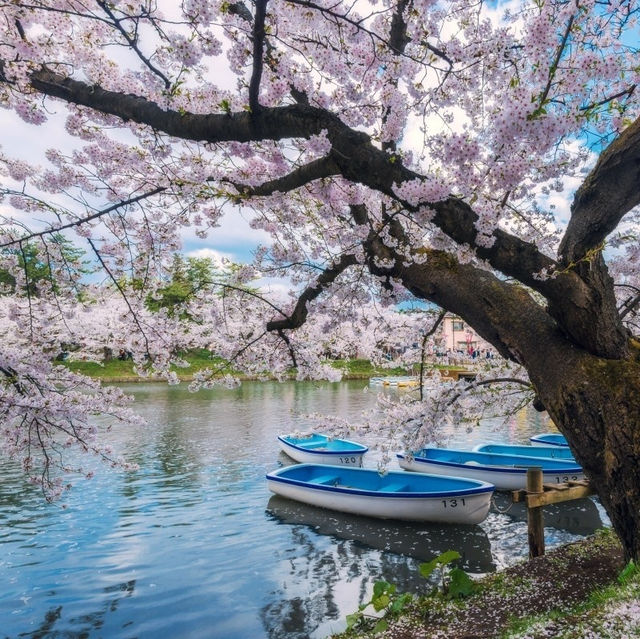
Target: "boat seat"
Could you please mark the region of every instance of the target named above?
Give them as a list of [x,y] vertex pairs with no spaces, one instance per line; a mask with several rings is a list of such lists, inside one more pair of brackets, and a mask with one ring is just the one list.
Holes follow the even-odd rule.
[[339,477],[335,475],[323,475],[318,477],[311,480],[311,483],[317,484],[330,485],[336,485],[339,481]]
[[409,488],[407,484],[399,482],[395,482],[381,488],[380,491],[383,492],[407,492]]

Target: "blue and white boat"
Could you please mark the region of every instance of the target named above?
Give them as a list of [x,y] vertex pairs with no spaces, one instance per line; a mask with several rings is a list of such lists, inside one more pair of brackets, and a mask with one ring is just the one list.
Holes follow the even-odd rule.
[[311,463],[337,465],[362,466],[363,455],[369,450],[366,446],[349,440],[341,439],[334,439],[320,433],[310,433],[299,435],[284,435],[278,436],[280,447],[287,455],[296,461],[303,463]]
[[486,443],[475,446],[472,450],[479,452],[493,453],[552,459],[559,459],[568,460],[575,462],[572,452],[568,447],[550,446],[514,445],[510,444],[490,443]]
[[467,524],[476,524],[484,520],[488,514],[494,486],[486,482],[460,478],[394,471],[381,475],[377,470],[312,464],[300,464],[281,468],[266,475],[269,489],[278,495],[311,505],[349,513],[377,518]]
[[564,447],[568,448],[568,443],[565,437],[559,433],[545,433],[530,437],[530,440],[533,446],[549,446]]
[[493,483],[498,490],[518,490],[526,488],[526,473],[528,467],[541,467],[543,471],[543,482],[556,484],[585,479],[583,468],[570,460],[562,460],[528,457],[520,455],[511,455],[439,448],[425,448],[406,455],[397,454],[399,465],[406,470],[428,473],[434,473],[468,478]]

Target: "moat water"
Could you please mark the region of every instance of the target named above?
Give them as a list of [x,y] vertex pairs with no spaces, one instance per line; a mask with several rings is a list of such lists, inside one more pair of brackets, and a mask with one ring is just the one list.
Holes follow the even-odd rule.
[[[97,466],[93,480],[80,480],[59,504],[47,504],[38,490],[26,482],[14,463],[0,462],[0,637],[6,638],[255,639],[318,639],[345,628],[345,617],[367,598],[374,581],[382,578],[397,584],[400,591],[423,592],[428,584],[418,574],[418,564],[448,549],[460,551],[464,570],[478,574],[494,571],[527,556],[526,512],[520,504],[508,508],[508,499],[500,499],[484,523],[474,526],[442,526],[381,521],[321,510],[272,496],[266,489],[265,472],[292,461],[279,451],[276,434],[306,429],[305,415],[316,412],[355,418],[374,405],[376,391],[367,389],[366,380],[336,384],[288,383],[247,383],[234,390],[218,389],[190,394],[184,386],[172,387],[160,383],[128,385],[146,426],[111,431],[108,436],[115,450],[140,466],[138,471],[127,473]],[[593,532],[608,522],[600,506],[590,498],[546,508],[546,546],[562,544]],[[482,440],[526,442],[531,434],[550,430],[545,417],[525,410],[501,427],[488,422],[470,433],[451,431],[451,444],[467,447]]]

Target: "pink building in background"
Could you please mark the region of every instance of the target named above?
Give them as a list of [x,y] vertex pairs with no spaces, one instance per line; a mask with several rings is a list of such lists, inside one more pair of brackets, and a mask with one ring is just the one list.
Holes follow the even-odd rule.
[[457,353],[467,355],[471,355],[475,352],[481,356],[486,356],[495,352],[493,346],[477,334],[471,326],[455,315],[446,315],[441,325],[439,333],[435,340],[438,354],[453,354]]

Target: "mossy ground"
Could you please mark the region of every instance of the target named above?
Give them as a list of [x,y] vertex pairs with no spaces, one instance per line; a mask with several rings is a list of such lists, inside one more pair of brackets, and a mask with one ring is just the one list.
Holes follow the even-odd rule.
[[479,591],[467,599],[453,602],[442,599],[426,598],[416,601],[400,618],[391,621],[386,632],[375,634],[362,630],[343,633],[339,638],[416,639],[623,639],[640,636],[640,579],[636,570],[621,584],[618,579],[624,567],[623,554],[619,543],[609,531],[570,545],[560,547],[539,558],[513,566],[481,581]]

